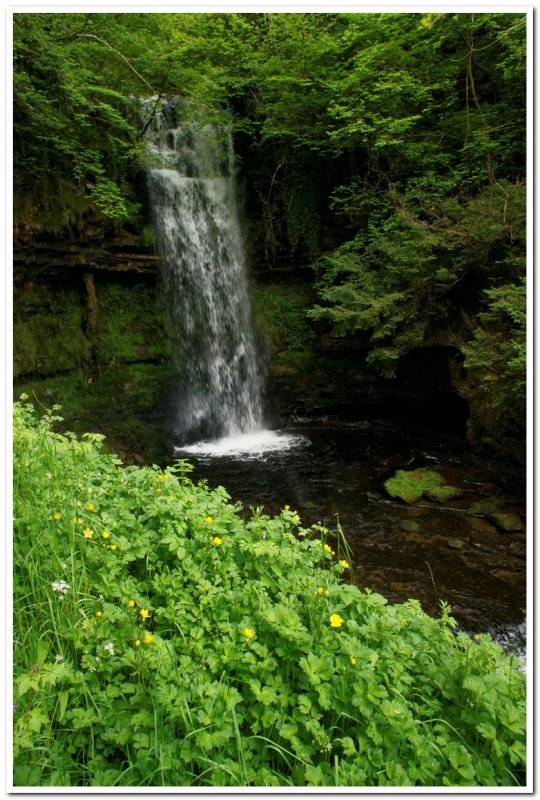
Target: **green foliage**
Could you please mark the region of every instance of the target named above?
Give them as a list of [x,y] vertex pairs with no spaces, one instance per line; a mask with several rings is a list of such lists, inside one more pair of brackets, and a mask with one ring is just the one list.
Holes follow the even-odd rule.
[[[472,410],[471,425],[502,432],[507,418],[512,434],[518,436],[523,422],[524,364],[523,294],[519,287],[525,271],[525,226],[526,14],[491,11],[487,13],[192,13],[150,14],[16,13],[14,27],[14,113],[15,219],[21,232],[48,226],[57,232],[91,212],[120,225],[139,213],[132,184],[142,150],[137,96],[174,94],[184,97],[201,123],[233,118],[251,196],[255,256],[270,264],[315,262],[318,299],[310,315],[335,336],[361,335],[370,351],[366,363],[387,377],[395,376],[399,359],[410,350],[435,343],[460,346],[468,374],[463,389]],[[504,334],[492,336],[501,320]]]
[[58,194],[66,182],[76,197],[85,198],[87,209],[92,205],[109,219],[120,220],[129,218],[129,188],[126,181],[131,164],[139,152],[136,129],[126,121],[126,109],[133,102],[115,87],[115,71],[104,70],[101,56],[102,44],[90,38],[96,15],[81,14],[17,13],[14,17],[14,145],[16,212],[26,198],[45,211],[58,203]]
[[526,380],[526,293],[525,279],[517,283],[503,285],[485,292],[488,307],[479,314],[473,337],[464,347],[465,365],[469,379],[474,383],[478,397],[489,413],[494,428],[504,419],[518,430],[525,426]]
[[286,283],[280,284],[266,284],[255,287],[253,297],[253,305],[256,324],[259,328],[271,341],[276,363],[291,365],[293,360],[300,367],[308,368],[312,355],[310,347],[314,342],[316,335],[312,324],[307,316],[312,300],[312,291],[308,285]]
[[396,471],[395,476],[387,480],[384,484],[385,489],[392,498],[398,498],[409,504],[417,502],[424,496],[437,502],[444,502],[462,496],[462,490],[446,483],[445,479],[439,474],[431,470],[422,468],[410,471],[400,470]]
[[[431,210],[431,221],[421,219],[420,191],[411,191],[405,196],[393,195],[398,208],[391,213],[370,211],[367,229],[350,242],[321,257],[315,264],[319,294],[324,304],[315,305],[310,314],[314,319],[328,319],[335,335],[343,336],[366,330],[371,340],[372,350],[368,360],[386,374],[393,375],[397,358],[443,331],[465,332],[462,311],[478,312],[478,286],[488,287],[512,277],[516,279],[523,274],[525,263],[522,255],[525,244],[525,190],[523,185],[503,183],[486,189],[475,197],[465,201],[447,198]],[[520,312],[524,315],[523,295],[513,294],[513,316],[510,320],[514,335]],[[504,309],[496,305],[493,314],[503,313]],[[488,288],[485,296],[492,297]]]
[[99,435],[88,434],[81,438],[53,433],[58,407],[38,421],[24,396],[14,409],[14,781],[17,786],[403,786],[510,786],[525,783],[525,676],[486,635],[476,641],[455,632],[445,605],[438,620],[426,616],[415,601],[392,606],[381,596],[342,582],[349,569],[343,553],[333,553],[323,527],[304,528],[297,514],[287,508],[271,519],[259,509],[244,519],[223,488],[213,490],[189,480],[190,465],[181,461],[163,471],[155,467],[121,469],[118,458],[105,452]]

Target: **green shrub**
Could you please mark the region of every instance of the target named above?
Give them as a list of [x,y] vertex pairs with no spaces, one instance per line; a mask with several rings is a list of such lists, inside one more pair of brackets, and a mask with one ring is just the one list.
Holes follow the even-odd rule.
[[525,677],[487,636],[456,635],[445,604],[440,619],[429,618],[415,601],[390,606],[382,596],[350,586],[346,551],[333,552],[323,526],[304,528],[298,515],[287,507],[271,519],[256,508],[246,520],[222,487],[215,490],[189,480],[190,465],[181,461],[163,471],[155,466],[121,469],[119,459],[103,450],[100,435],[87,434],[81,439],[52,432],[55,414],[38,419],[24,397],[15,406],[14,443],[14,646],[15,660],[14,783],[18,786],[272,786],[517,785],[525,782]]

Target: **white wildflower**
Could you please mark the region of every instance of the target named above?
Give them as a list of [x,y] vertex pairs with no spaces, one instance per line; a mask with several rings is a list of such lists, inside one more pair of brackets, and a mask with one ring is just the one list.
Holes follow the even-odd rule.
[[104,649],[108,651],[111,654],[109,655],[114,655],[114,645],[113,643],[109,641],[104,645]]
[[64,659],[64,657],[60,654],[59,654],[55,656],[55,661],[58,663],[62,662]]
[[52,586],[53,591],[58,592],[64,595],[67,593],[71,586],[64,580],[60,580],[58,581],[52,582],[51,586]]

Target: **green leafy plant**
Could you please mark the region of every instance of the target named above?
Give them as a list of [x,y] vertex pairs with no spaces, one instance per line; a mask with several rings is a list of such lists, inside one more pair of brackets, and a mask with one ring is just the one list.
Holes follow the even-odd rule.
[[55,434],[58,407],[39,420],[24,396],[14,409],[14,781],[17,786],[284,786],[519,785],[525,782],[525,678],[515,659],[510,659],[486,636],[471,637],[458,632],[445,604],[436,620],[425,615],[416,601],[390,606],[384,597],[347,583],[350,555],[339,538],[333,546],[324,526],[304,527],[298,514],[287,506],[274,518],[259,509],[244,515],[222,487],[213,490],[189,480],[190,465],[182,460],[164,470],[155,466],[122,468],[119,459],[104,449],[101,435]]

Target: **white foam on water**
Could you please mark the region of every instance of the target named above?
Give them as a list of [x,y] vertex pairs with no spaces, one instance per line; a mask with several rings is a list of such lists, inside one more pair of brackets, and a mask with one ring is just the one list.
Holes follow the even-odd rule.
[[306,444],[308,440],[302,436],[283,433],[279,431],[265,430],[229,436],[215,440],[197,442],[193,444],[174,448],[176,452],[202,456],[218,457],[223,456],[241,456],[245,458],[257,458],[272,452],[287,451]]

